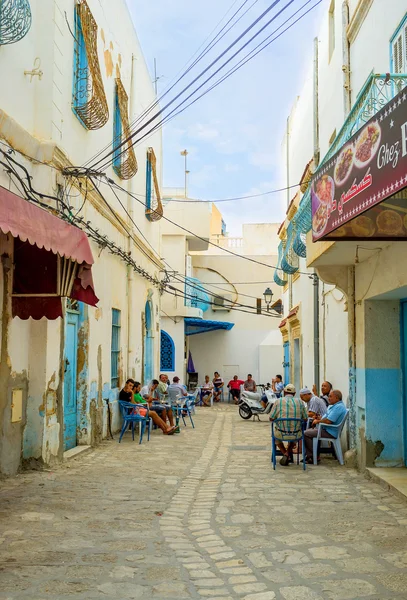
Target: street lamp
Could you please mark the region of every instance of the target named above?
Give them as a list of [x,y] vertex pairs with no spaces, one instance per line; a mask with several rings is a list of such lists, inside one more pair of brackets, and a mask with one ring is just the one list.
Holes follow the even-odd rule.
[[263,296],[266,304],[266,308],[267,312],[269,312],[271,303],[272,302],[273,294],[272,290],[268,287],[264,292]]

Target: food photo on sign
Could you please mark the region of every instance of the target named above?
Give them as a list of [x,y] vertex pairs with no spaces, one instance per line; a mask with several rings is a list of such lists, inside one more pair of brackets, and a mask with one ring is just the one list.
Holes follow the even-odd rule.
[[311,183],[312,226],[313,241],[332,239],[339,240],[362,239],[407,239],[407,177],[407,87],[387,104],[331,158],[322,164],[313,177]]

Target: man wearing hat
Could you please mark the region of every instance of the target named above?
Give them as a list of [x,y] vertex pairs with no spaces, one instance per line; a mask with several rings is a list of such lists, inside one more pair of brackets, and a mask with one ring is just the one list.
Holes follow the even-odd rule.
[[[292,384],[288,384],[284,389],[284,396],[276,400],[270,414],[270,421],[274,421],[277,419],[300,419],[305,421],[307,418],[307,410],[305,404],[299,399],[294,397],[296,392],[296,387]],[[280,464],[287,467],[292,459],[293,449],[301,431],[301,424],[298,422],[290,422],[288,421],[284,423],[285,430],[291,432],[289,434],[275,426],[274,429],[274,436],[276,439],[276,444],[283,455],[280,460]],[[283,436],[289,442],[287,449],[282,440]],[[294,439],[291,443],[290,439]]]
[[306,403],[308,412],[308,418],[321,418],[326,412],[326,407],[325,403],[323,399],[314,395],[309,388],[306,387],[300,390],[300,397],[302,401]]

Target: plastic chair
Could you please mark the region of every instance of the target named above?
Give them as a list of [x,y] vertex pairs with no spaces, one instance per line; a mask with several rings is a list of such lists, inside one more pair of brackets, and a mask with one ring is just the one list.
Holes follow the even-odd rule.
[[[285,418],[280,418],[273,421],[271,426],[272,440],[272,449],[271,460],[274,471],[276,468],[276,440],[284,442],[297,442],[302,441],[302,448],[305,448],[304,438],[304,434],[306,423],[303,419]],[[278,438],[275,437],[274,428],[279,429]],[[297,446],[297,464],[299,464],[299,449]],[[303,460],[303,470],[306,470],[306,461]],[[304,459],[304,453],[302,458]]]
[[[149,416],[149,410],[147,405],[143,404],[135,404],[120,400],[119,403],[123,419],[123,424],[119,438],[119,444],[127,428],[130,424],[132,432],[132,438],[134,442],[134,432],[135,424],[139,422],[140,428],[139,444],[141,444],[146,426],[147,424],[148,437],[148,441],[150,440],[150,436],[152,423],[152,420]],[[145,416],[141,416],[140,414],[134,414],[134,409],[138,407],[148,410]]]
[[[349,409],[346,409],[346,412],[341,422],[337,425],[321,423],[317,425],[318,432],[317,436],[313,440],[313,464],[317,466],[318,447],[318,443],[323,441],[332,443],[335,450],[338,461],[342,466],[344,463],[342,450],[341,443],[341,434],[344,426],[349,414]],[[333,428],[337,429],[338,433],[336,438],[321,438],[321,433],[322,429],[326,429],[326,427]]]
[[190,401],[190,409],[192,414],[195,414],[195,407],[200,401],[200,388],[196,388],[193,393],[189,394],[188,393],[187,400]]

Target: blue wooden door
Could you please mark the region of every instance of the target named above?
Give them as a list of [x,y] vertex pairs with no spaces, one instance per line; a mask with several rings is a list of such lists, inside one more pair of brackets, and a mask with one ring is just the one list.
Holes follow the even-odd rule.
[[291,382],[290,381],[290,346],[289,341],[285,342],[283,346],[284,354],[284,359],[283,363],[284,373],[283,375],[284,379],[284,384],[286,385]]
[[154,349],[153,326],[153,322],[152,305],[150,301],[147,301],[145,308],[145,327],[144,350],[144,364],[143,375],[144,379],[143,384],[148,384],[154,376],[153,372],[154,364]]
[[79,316],[78,312],[66,312],[65,332],[64,370],[64,450],[69,450],[77,445],[77,348]]
[[404,445],[404,458],[405,466],[407,466],[407,300],[403,300],[401,303],[401,363],[402,369],[403,391],[403,423]]

